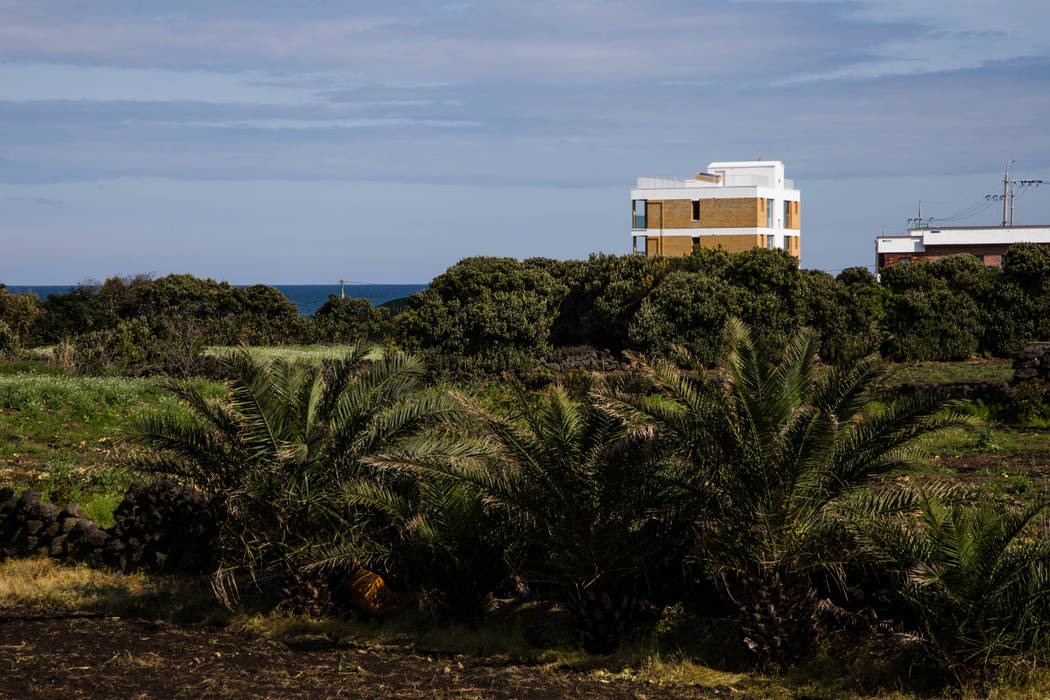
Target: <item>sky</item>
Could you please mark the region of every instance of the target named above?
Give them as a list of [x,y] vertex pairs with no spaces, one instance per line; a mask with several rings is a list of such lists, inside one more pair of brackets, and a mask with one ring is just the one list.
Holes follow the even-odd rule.
[[[688,176],[715,160],[782,160],[802,197],[802,266],[831,271],[874,264],[874,236],[902,232],[919,211],[944,225],[998,224],[1002,208],[984,196],[1001,191],[1004,165],[1012,159],[1011,176],[1050,181],[1050,42],[1046,41],[1047,0],[541,0],[336,2],[261,0],[151,2],[0,0],[0,282],[17,285],[74,283],[117,275],[187,273],[240,283],[423,283],[470,255],[570,258],[631,251],[629,191],[638,176]],[[1050,223],[1050,185],[1026,188],[1015,202],[1016,224]]]

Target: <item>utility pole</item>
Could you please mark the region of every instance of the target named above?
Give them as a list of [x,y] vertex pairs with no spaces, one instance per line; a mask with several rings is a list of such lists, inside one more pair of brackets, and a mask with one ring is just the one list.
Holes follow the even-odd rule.
[[921,199],[918,203],[918,218],[909,218],[908,223],[915,222],[917,230],[922,228],[921,203]]
[[[1012,187],[1009,178],[1009,165],[1015,162],[1015,160],[1011,160],[1006,164],[1003,182],[1004,187],[1003,196],[1003,209],[1002,226],[1007,227],[1007,216],[1008,200],[1012,200]],[[1011,207],[1010,225],[1012,225],[1012,202]]]
[[[1044,181],[1036,179],[1011,179],[1009,176],[1009,165],[1017,161],[1011,160],[1006,164],[1003,182],[1004,189],[1002,196],[1003,206],[1002,227],[1014,226],[1014,201],[1017,194],[1014,188],[1015,185],[1021,185],[1021,191],[1029,187],[1036,187],[1042,184],[1046,184]],[[988,195],[985,199],[998,199],[999,195]]]

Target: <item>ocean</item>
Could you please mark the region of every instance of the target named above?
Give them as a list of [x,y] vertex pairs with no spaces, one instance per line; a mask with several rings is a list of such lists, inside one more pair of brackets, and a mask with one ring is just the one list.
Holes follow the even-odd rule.
[[[338,296],[340,292],[339,284],[328,284],[324,285],[270,285],[278,290],[290,301],[295,304],[302,315],[310,315],[326,302],[331,294]],[[396,299],[406,297],[427,287],[427,284],[346,284],[344,288],[346,296],[369,299],[374,306]],[[74,285],[8,285],[7,290],[12,293],[23,293],[33,292],[43,299],[52,294],[68,292]]]

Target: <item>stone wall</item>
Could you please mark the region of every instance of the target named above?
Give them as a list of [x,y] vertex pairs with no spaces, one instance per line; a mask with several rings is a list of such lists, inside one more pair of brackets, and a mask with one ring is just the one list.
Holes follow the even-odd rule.
[[212,572],[218,566],[218,535],[225,513],[217,498],[169,480],[161,480],[148,484],[134,484],[114,512],[116,524],[107,530],[85,517],[81,508],[73,502],[62,508],[43,501],[40,490],[27,489],[17,496],[11,488],[0,489],[0,559],[41,554],[68,561],[84,562],[92,566],[111,568],[126,572],[142,569],[169,573],[200,574]]
[[1050,381],[1050,342],[1031,342],[1024,345],[1016,355],[1013,363],[1014,375],[1011,383],[1015,385],[1021,382],[1033,379],[1039,379],[1045,381]]

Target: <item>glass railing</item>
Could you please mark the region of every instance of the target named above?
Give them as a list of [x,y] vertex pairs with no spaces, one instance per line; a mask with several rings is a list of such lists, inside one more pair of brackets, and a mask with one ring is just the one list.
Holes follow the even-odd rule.
[[643,215],[633,215],[633,229],[647,229],[646,221],[646,217]]

